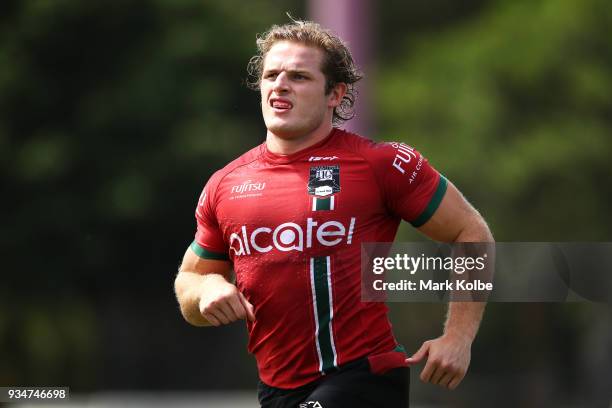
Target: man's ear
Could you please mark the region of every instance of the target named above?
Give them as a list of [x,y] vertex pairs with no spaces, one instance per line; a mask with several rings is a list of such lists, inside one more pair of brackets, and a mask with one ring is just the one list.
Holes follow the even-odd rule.
[[341,82],[335,85],[332,89],[329,95],[328,100],[328,107],[334,108],[340,105],[347,91],[347,86],[345,83]]

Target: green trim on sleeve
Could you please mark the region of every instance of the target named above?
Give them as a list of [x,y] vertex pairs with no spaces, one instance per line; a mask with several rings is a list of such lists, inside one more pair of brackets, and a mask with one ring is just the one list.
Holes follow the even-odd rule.
[[222,253],[212,252],[202,247],[195,241],[193,241],[190,246],[193,252],[201,258],[213,260],[224,260],[226,261],[230,259],[226,254]]
[[412,225],[417,228],[425,224],[431,217],[435,212],[439,206],[444,196],[447,189],[447,181],[444,176],[440,175],[440,179],[437,187],[429,203],[421,214],[421,215],[411,222]]

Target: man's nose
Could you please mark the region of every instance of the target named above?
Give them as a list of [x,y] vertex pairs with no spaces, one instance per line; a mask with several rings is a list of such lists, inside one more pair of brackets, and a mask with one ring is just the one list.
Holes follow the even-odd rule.
[[274,82],[273,90],[277,93],[280,92],[287,91],[289,87],[287,74],[283,72],[280,72],[277,76]]

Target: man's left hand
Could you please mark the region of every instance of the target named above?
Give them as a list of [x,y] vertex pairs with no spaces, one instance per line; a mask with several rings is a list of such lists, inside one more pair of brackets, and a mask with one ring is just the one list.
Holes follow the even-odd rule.
[[471,355],[471,341],[463,337],[446,334],[438,338],[424,342],[418,351],[411,357],[406,360],[409,366],[417,364],[426,359],[426,364],[420,375],[421,381],[439,385],[452,390],[456,388],[466,375],[469,366]]

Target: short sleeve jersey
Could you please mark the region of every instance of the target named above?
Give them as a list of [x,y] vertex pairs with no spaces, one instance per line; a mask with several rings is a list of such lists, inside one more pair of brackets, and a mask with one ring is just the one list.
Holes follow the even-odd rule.
[[256,320],[247,324],[249,336],[248,350],[255,355],[261,380],[268,385],[281,388],[295,388],[315,380],[344,364],[363,357],[389,352],[397,347],[388,318],[385,303],[361,302],[361,242],[392,242],[402,218],[417,227],[426,223],[438,207],[445,193],[447,182],[420,153],[403,143],[379,143],[335,128],[325,140],[292,155],[274,155],[262,144],[249,151],[213,175],[205,186],[196,208],[197,232],[191,248],[199,257],[232,261],[238,288],[254,306]]

